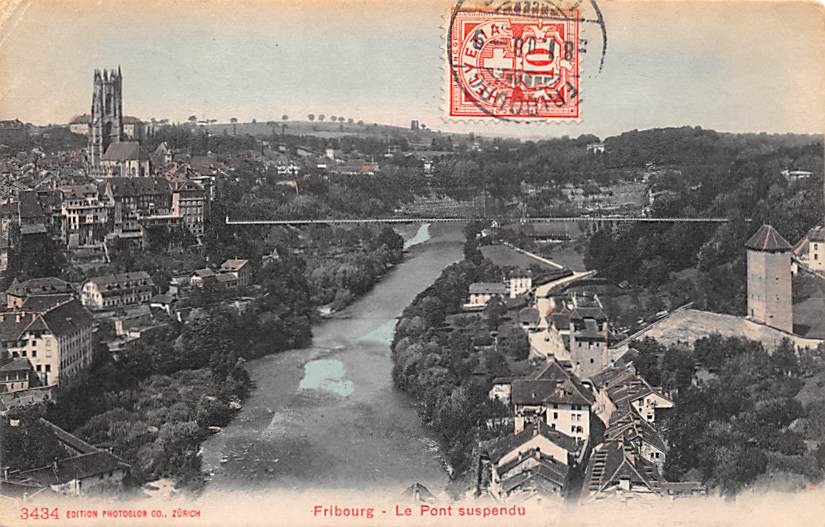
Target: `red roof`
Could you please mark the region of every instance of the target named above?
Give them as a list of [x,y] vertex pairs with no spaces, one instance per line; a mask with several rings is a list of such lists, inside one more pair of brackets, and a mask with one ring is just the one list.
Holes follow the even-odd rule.
[[792,247],[772,226],[765,224],[747,241],[746,248],[759,251],[774,252],[791,251]]

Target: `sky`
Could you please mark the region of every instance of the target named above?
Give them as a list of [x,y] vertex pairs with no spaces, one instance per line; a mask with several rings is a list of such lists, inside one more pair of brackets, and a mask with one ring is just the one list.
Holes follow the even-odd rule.
[[[682,2],[601,0],[598,5],[604,17],[608,44],[600,72],[602,32],[597,24],[582,23],[582,31],[589,44],[582,60],[581,121],[565,124],[480,122],[464,123],[446,120],[444,98],[445,78],[444,27],[451,4],[438,0],[409,1],[395,0],[234,0],[0,0],[0,119],[18,119],[39,124],[68,122],[73,116],[90,110],[93,69],[121,66],[124,77],[124,113],[147,119],[153,117],[183,121],[191,114],[224,122],[233,116],[240,120],[305,119],[308,113],[342,115],[362,121],[406,125],[414,118],[437,130],[474,131],[487,135],[538,137],[594,133],[602,137],[633,129],[689,125],[734,132],[825,133],[825,6],[812,2]],[[592,6],[585,3],[584,17],[595,17]]]

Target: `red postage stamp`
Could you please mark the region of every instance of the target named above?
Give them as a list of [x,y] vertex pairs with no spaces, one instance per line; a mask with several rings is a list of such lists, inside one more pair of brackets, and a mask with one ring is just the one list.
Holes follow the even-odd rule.
[[476,10],[453,8],[447,38],[449,69],[449,116],[455,118],[490,118],[510,120],[578,120],[580,114],[579,101],[579,16],[576,10],[546,12],[541,14],[503,12],[480,9]]

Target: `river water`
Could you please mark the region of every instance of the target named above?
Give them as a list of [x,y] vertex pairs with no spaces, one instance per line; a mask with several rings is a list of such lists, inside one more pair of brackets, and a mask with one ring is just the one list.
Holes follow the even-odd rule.
[[461,225],[437,224],[406,233],[408,251],[403,262],[381,279],[373,290],[334,317],[314,326],[312,347],[292,350],[251,361],[246,365],[256,388],[230,425],[203,443],[203,466],[214,475],[207,487],[212,490],[311,489],[375,489],[399,491],[418,481],[435,492],[443,490],[448,478],[440,463],[435,443],[421,426],[410,398],[393,387],[390,345],[397,317],[416,295],[431,284],[446,265],[461,259],[463,238]]

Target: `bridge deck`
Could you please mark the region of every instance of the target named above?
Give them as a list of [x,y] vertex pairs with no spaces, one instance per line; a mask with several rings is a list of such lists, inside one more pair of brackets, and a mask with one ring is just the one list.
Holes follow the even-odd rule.
[[515,222],[526,223],[629,223],[724,223],[732,221],[728,218],[695,218],[673,217],[662,218],[603,216],[599,217],[547,217],[525,218],[505,218],[493,217],[485,218],[463,217],[400,217],[378,218],[345,218],[311,219],[263,220],[232,220],[227,216],[226,225],[300,225],[323,224],[356,224],[379,223],[395,224],[402,223],[441,223],[464,222],[476,220],[498,221],[500,223],[511,223]]

